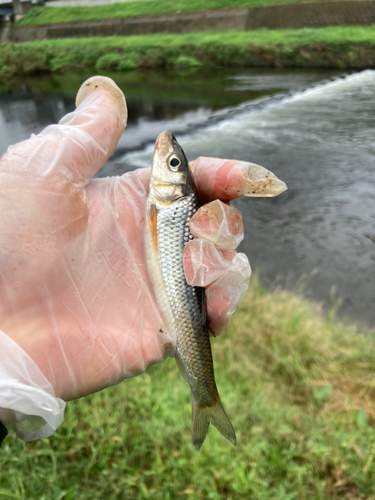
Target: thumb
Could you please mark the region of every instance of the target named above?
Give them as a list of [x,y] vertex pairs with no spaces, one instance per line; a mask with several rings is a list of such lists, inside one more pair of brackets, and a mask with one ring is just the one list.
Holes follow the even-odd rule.
[[2,169],[11,166],[13,170],[23,170],[44,176],[49,175],[61,175],[67,177],[72,183],[87,184],[98,170],[103,166],[112,153],[126,125],[127,119],[127,110],[125,98],[122,92],[110,78],[99,76],[95,76],[84,82],[78,92],[76,100],[77,109],[63,117],[57,125],[50,125],[37,136],[33,135],[30,139],[10,147],[1,160]]
[[[127,120],[127,108],[124,95],[112,79],[101,76],[95,76],[83,82],[76,96],[76,110],[61,119],[57,126],[66,129],[67,133],[75,136],[71,148],[71,169],[75,180],[90,180],[108,159],[113,152],[126,126]],[[83,155],[81,145],[86,151]],[[47,129],[42,133],[48,133]]]

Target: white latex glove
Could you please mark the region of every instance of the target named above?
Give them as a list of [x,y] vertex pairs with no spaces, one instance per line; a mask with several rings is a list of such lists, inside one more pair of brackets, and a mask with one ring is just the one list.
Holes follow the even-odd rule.
[[[143,240],[150,169],[141,169],[118,177],[91,179],[111,155],[126,125],[127,111],[123,94],[111,80],[103,77],[94,77],[83,84],[77,96],[77,109],[63,118],[58,125],[51,125],[40,134],[9,148],[0,161],[0,328],[14,346],[12,364],[21,363],[24,375],[14,376],[25,380],[25,384],[34,385],[63,400],[78,398],[112,385],[143,372],[150,364],[162,361],[174,341],[165,330],[155,299],[152,294],[146,268]],[[246,289],[250,275],[250,267],[245,256],[235,254],[234,249],[244,236],[240,213],[230,205],[216,201],[200,209],[191,222],[192,233],[199,239],[190,243],[184,255],[188,282],[207,287],[207,306],[213,332],[220,332]],[[255,179],[253,165],[231,160],[201,158],[190,163],[202,201],[228,200],[264,189],[264,180]],[[22,405],[16,409],[20,414],[0,410],[0,421],[10,423],[22,413]],[[0,407],[12,408],[1,395],[1,373],[0,369]],[[27,363],[22,363],[20,352],[28,359]],[[274,189],[281,191],[276,178]]]

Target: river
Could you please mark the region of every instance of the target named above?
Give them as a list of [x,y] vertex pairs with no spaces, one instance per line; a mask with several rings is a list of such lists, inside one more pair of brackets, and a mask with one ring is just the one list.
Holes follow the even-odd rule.
[[[119,175],[134,168],[149,166],[152,155],[152,144],[161,130],[171,128],[191,160],[199,155],[248,160],[268,168],[287,183],[289,190],[274,199],[241,199],[234,202],[243,214],[246,237],[239,249],[248,255],[254,271],[261,271],[263,283],[268,287],[280,286],[300,290],[309,297],[322,302],[328,308],[340,299],[339,316],[375,327],[375,71],[369,70],[352,74],[335,71],[258,69],[200,69],[183,71],[135,72],[112,75],[127,97],[129,112],[129,124],[113,156],[101,170],[98,176]],[[90,75],[86,72],[15,80],[0,83],[0,156],[10,144],[27,138],[73,109],[75,94],[81,82]]]

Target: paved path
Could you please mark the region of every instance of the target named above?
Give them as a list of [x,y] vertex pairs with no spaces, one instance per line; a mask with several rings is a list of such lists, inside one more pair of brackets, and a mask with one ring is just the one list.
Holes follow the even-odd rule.
[[[135,0],[57,0],[53,1],[48,1],[44,4],[49,7],[60,7],[67,6],[71,7],[78,6],[87,6],[91,7],[115,3],[119,3],[133,1]],[[139,1],[151,1],[149,0],[136,0]]]

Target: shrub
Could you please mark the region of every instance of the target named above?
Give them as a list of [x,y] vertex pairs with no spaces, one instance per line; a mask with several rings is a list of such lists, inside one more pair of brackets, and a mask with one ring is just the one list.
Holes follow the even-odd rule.
[[137,65],[137,62],[134,57],[133,57],[126,56],[126,57],[121,59],[120,63],[118,65],[117,69],[120,71],[128,71],[136,69]]
[[111,70],[109,69],[115,70],[119,69],[119,66],[122,61],[122,57],[120,54],[116,53],[110,53],[100,57],[97,61],[95,65],[96,70],[100,70],[104,69],[107,70]]
[[3,64],[5,65],[0,65],[0,76],[11,76],[15,74],[16,74],[17,70],[16,66]]
[[195,67],[202,66],[203,62],[193,56],[184,55],[180,55],[174,62],[173,66],[182,67]]
[[168,55],[164,48],[146,47],[138,62],[140,67],[151,68],[162,68],[168,66]]

